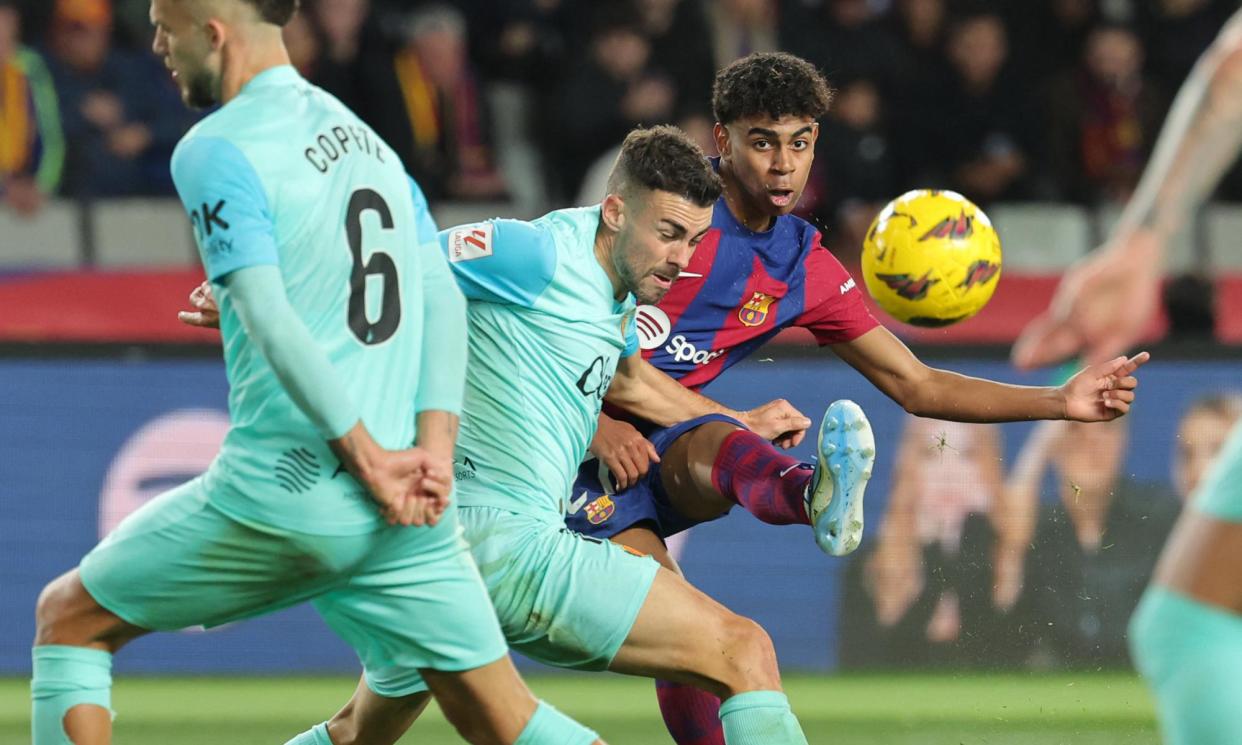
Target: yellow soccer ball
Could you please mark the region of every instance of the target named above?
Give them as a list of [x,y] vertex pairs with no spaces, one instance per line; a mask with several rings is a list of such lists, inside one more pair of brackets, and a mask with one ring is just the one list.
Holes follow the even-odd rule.
[[878,215],[868,230],[864,243],[861,262],[863,278],[869,293],[886,312],[899,321],[922,327],[943,327],[973,316],[987,304],[999,281],[1001,266],[1001,247],[998,235],[984,212],[959,193],[940,190],[914,190],[906,193],[889,203]]

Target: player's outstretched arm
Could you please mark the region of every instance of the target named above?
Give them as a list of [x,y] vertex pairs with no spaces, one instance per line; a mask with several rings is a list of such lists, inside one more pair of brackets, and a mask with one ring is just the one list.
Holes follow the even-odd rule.
[[1242,9],[1234,15],[1184,83],[1174,103],[1138,188],[1106,244],[1071,268],[1062,279],[1049,309],[1031,322],[1019,337],[1012,354],[1015,364],[1025,369],[1050,364],[1079,354],[1089,362],[1103,361],[1122,353],[1138,341],[1156,311],[1164,254],[1168,240],[1184,225],[1192,212],[1207,198],[1242,148]]
[[1120,358],[1086,368],[1060,388],[1011,385],[927,366],[887,329],[878,327],[852,341],[833,345],[834,352],[910,413],[919,416],[962,422],[1000,422],[1045,419],[1073,419],[1081,421],[1104,421],[1124,415],[1135,398],[1134,390],[1139,383],[1132,373],[1150,358],[1145,352],[1130,359]]
[[273,265],[258,265],[235,270],[218,279],[244,329],[293,401],[329,443],[347,469],[371,492],[390,523],[427,524],[429,504],[446,497],[452,481],[425,451],[415,449],[398,452],[387,452],[374,441],[360,420],[360,414],[328,358],[287,300],[279,268]]
[[740,421],[757,434],[765,438],[778,441],[791,447],[801,441],[803,434],[812,422],[784,400],[774,401],[749,411],[739,412],[726,407],[685,387],[642,358],[641,354],[635,353],[621,359],[615,376],[606,395],[609,402],[656,424],[666,426],[709,414],[724,414]]

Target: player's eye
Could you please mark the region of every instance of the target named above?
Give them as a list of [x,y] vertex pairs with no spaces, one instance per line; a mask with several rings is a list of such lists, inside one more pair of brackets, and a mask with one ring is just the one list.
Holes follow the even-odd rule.
[[758,150],[768,150],[771,146],[769,142],[765,140],[757,140],[752,143],[753,147]]
[[801,151],[806,149],[809,145],[808,141],[801,139],[795,141],[792,145],[793,149]]

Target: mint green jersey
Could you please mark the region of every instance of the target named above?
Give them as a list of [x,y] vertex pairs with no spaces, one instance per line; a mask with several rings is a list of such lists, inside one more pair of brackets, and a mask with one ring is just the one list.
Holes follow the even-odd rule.
[[323,535],[346,535],[372,531],[383,523],[363,488],[341,469],[323,437],[290,398],[238,320],[226,289],[218,281],[233,271],[256,265],[278,265],[291,307],[326,354],[371,435],[386,449],[408,448],[414,441],[416,400],[425,386],[422,349],[427,304],[436,302],[426,283],[438,268],[447,292],[456,292],[435,243],[435,228],[420,190],[408,178],[397,155],[341,103],[285,66],[266,70],[246,84],[239,95],[192,129],[178,145],[171,162],[175,183],[192,222],[207,277],[215,282],[228,378],[231,428],[205,480],[213,504],[235,519],[271,528]]
[[458,283],[468,300],[469,360],[455,468],[460,505],[493,507],[561,523],[573,480],[596,429],[602,402],[620,358],[638,352],[632,295],[616,301],[609,278],[595,256],[594,242],[600,219],[599,206],[556,211],[534,221],[495,220],[441,231],[440,239]]

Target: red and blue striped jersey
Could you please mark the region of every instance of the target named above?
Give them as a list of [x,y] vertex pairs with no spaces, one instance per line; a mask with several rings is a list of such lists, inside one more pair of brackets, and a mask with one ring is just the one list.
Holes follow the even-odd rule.
[[879,325],[864,304],[859,287],[840,262],[822,245],[820,232],[803,219],[790,215],[779,217],[771,229],[758,234],[737,222],[723,197],[715,204],[712,226],[685,269],[658,306],[643,305],[638,308],[637,325],[644,358],[686,386],[698,390],[784,329],[797,326],[810,330],[820,345],[851,341]]

